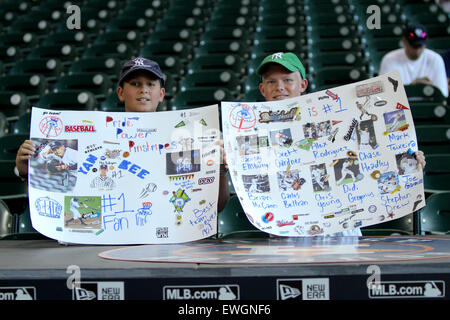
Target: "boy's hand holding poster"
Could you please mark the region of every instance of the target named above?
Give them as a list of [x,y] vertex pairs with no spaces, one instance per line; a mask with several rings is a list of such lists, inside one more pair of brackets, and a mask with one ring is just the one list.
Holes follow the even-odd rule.
[[218,110],[217,105],[197,109],[171,112],[135,113],[121,113],[60,111],[32,108],[31,138],[38,150],[29,163],[29,190],[30,212],[34,228],[46,236],[69,243],[105,244],[176,243],[201,239],[216,234],[217,207],[220,155],[219,147],[215,143],[220,136]]
[[422,170],[413,154],[418,149],[413,121],[406,94],[398,73],[393,73],[360,82],[277,102],[222,102],[222,115],[224,144],[233,184],[249,220],[258,228],[266,232],[283,236],[306,236],[323,235],[380,223],[399,218],[419,209],[425,205]]

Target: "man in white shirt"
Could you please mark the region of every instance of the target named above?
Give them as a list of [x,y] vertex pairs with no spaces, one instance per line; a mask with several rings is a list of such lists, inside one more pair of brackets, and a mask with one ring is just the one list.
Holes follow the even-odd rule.
[[404,48],[397,49],[390,52],[385,55],[382,60],[379,72],[380,75],[396,70],[400,72],[401,78],[404,85],[418,84],[419,83],[430,84],[440,89],[444,96],[448,98],[448,87],[443,58],[438,53],[426,48],[426,44],[428,36],[425,26],[418,24],[408,24],[405,29],[402,39]]

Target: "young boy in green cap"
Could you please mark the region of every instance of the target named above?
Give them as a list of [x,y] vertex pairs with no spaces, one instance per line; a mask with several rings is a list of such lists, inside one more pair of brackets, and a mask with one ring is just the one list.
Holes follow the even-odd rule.
[[[259,88],[262,95],[267,101],[277,101],[300,96],[307,89],[308,83],[304,66],[295,54],[288,52],[279,52],[267,56],[260,64],[256,71],[261,77]],[[361,232],[359,228],[356,229],[332,234],[332,236],[361,236]],[[423,152],[419,150],[415,152],[416,158],[423,170],[426,164]]]

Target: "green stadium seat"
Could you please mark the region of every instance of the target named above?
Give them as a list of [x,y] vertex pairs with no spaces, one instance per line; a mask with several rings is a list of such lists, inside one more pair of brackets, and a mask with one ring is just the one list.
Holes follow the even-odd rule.
[[20,16],[16,19],[14,21],[7,29],[11,32],[31,33],[39,39],[50,32],[51,28],[51,23],[39,16],[32,16],[33,13]]
[[176,79],[178,79],[182,77],[185,73],[185,67],[183,58],[177,57],[179,56],[175,56],[168,54],[170,55],[164,55],[150,56],[149,58],[152,60],[156,61],[160,66],[164,74],[169,74],[175,78]]
[[370,42],[371,40],[383,38],[395,38],[400,39],[403,34],[403,24],[391,24],[383,25],[383,27],[379,29],[368,29],[364,20],[364,25],[358,25],[358,30],[361,34],[361,38],[365,38],[368,39],[367,42]]
[[6,203],[2,200],[0,200],[0,239],[1,239],[6,236],[12,234],[14,231],[15,222],[15,218],[11,212],[10,211]]
[[259,92],[259,85],[261,81],[261,76],[259,76],[255,71],[254,73],[250,73],[244,83],[244,90],[245,94],[254,90],[258,90]]
[[117,94],[116,92],[111,92],[104,101],[103,100],[100,104],[99,110],[101,111],[118,112],[123,112],[125,111],[125,107],[124,102],[122,102],[118,99]]
[[222,101],[233,101],[233,95],[225,88],[193,88],[186,91],[181,91],[176,94],[174,98],[170,101],[169,106],[169,110],[179,110],[218,104]]
[[315,55],[311,54],[307,62],[308,62],[309,72],[313,72],[322,68],[333,67],[347,67],[351,66],[359,69],[368,70],[367,63],[365,58],[362,53],[358,51],[354,52],[350,51],[350,52],[343,51],[341,52],[320,53]]
[[226,206],[218,215],[218,230],[217,235],[219,239],[244,238],[268,238],[269,234],[259,230],[251,224],[246,215],[236,194],[230,197],[230,198]]
[[256,29],[254,36],[254,40],[275,40],[286,39],[284,40],[291,39],[295,39],[306,40],[306,32],[300,28],[288,25],[275,26],[259,25]]
[[344,51],[349,52],[355,52],[362,51],[361,45],[358,38],[348,38],[342,39],[336,38],[338,39],[320,39],[315,41],[313,40],[308,40],[308,44],[307,48],[308,52],[314,55],[326,52],[326,53],[335,52],[340,52]]
[[240,56],[244,58],[248,56],[248,46],[243,41],[237,40],[230,41],[228,40],[216,40],[205,43],[201,44],[195,51],[195,58],[203,56],[208,56],[212,54],[231,54]]
[[194,58],[191,62],[187,67],[187,74],[194,73],[201,71],[214,70],[219,73],[223,71],[228,71],[232,72],[237,76],[242,76],[245,72],[245,66],[240,56],[236,55],[226,54],[211,54],[211,55]]
[[232,27],[208,27],[208,25],[203,33],[200,38],[200,45],[211,41],[222,40],[226,40],[230,41],[237,40],[242,43],[245,43],[249,45],[252,43],[252,35],[247,32],[244,28],[231,26]]
[[196,19],[192,17],[178,18],[180,17],[171,17],[169,18],[163,17],[155,27],[155,31],[165,30],[169,30],[186,28],[200,32],[203,32],[204,28],[204,22],[200,19]]
[[0,199],[8,199],[23,198],[27,197],[27,182],[16,176],[14,172],[16,155],[19,148],[25,139],[29,139],[29,135],[22,135],[8,134],[0,138]]
[[88,111],[95,110],[97,106],[97,102],[94,94],[88,91],[82,91],[68,90],[66,91],[52,92],[42,96],[37,102],[35,106],[40,108],[56,110],[69,110],[80,111],[84,110]]
[[19,48],[15,46],[6,46],[0,45],[0,60],[5,66],[14,64],[14,62],[22,58],[24,56],[23,55]]
[[407,17],[408,21],[414,22],[416,23],[420,23],[426,26],[427,27],[431,25],[431,26],[442,25],[448,25],[449,19],[448,15],[443,12],[434,13],[428,12],[424,13],[424,12],[413,15],[410,15]]
[[170,74],[168,73],[166,73],[164,74],[165,78],[164,80],[165,84],[164,83],[165,91],[165,96],[164,100],[166,101],[171,100],[178,91],[178,81]]
[[[318,91],[337,86],[344,85],[364,80],[369,78],[368,73],[362,69],[350,67],[341,67],[329,67],[323,68],[310,74],[311,81],[309,86],[312,91]],[[334,75],[331,78],[330,75]]]
[[331,26],[336,27],[340,25],[351,25],[354,18],[350,14],[344,13],[337,14],[333,12],[329,13],[315,12],[317,13],[311,13],[307,15],[305,21],[306,25],[309,25],[314,27],[321,26]]
[[[0,199],[6,200],[9,199],[25,199],[28,195],[28,191],[27,182],[18,177],[14,173],[15,163],[15,159],[0,159]],[[29,136],[27,136],[17,145],[16,152],[20,144]]]
[[17,224],[17,230],[15,234],[9,237],[10,239],[21,240],[38,240],[49,239],[41,234],[33,228],[28,205],[24,212],[19,214]]
[[28,75],[39,74],[44,76],[49,83],[55,82],[58,77],[60,77],[64,69],[62,63],[58,59],[50,58],[50,59],[47,58],[43,59],[30,59],[17,61],[11,68],[9,71],[9,75]]
[[306,24],[303,16],[288,15],[285,13],[273,13],[275,14],[264,16],[260,16],[257,21],[256,28],[261,27],[270,27],[285,26],[289,26],[299,28],[304,28]]
[[450,191],[450,185],[448,182],[450,178],[450,153],[445,154],[442,152],[438,154],[429,154],[424,151],[426,158],[426,165],[424,169],[424,188],[426,193],[436,193]]
[[161,30],[152,32],[145,42],[145,44],[157,43],[164,42],[179,42],[187,44],[192,44],[194,47],[197,43],[195,31],[187,28],[183,28],[181,29],[165,30]]
[[125,9],[125,11],[121,13],[121,15],[109,21],[105,28],[105,32],[116,31],[140,31],[142,35],[143,35],[152,30],[156,24],[156,20],[151,20],[152,16],[154,17],[154,10],[150,9],[152,13],[150,16],[146,16],[145,10],[140,9],[136,10]]
[[433,194],[427,198],[426,202],[426,206],[419,211],[420,235],[446,234],[450,234],[450,192],[444,192],[440,193]]
[[20,146],[23,142],[25,140],[29,138],[29,136],[24,134],[10,134],[0,137],[0,160],[14,160],[15,162],[17,152]]
[[53,92],[58,92],[63,91],[72,90],[80,92],[89,91],[93,93],[97,99],[104,99],[112,90],[113,92],[114,85],[107,75],[102,73],[91,72],[87,73],[72,74],[61,77],[55,84],[53,88]]
[[178,42],[167,41],[169,42],[153,43],[144,45],[140,51],[140,56],[152,58],[157,59],[165,58],[169,56],[177,57],[181,61],[179,62],[185,63],[192,58],[192,47],[189,45],[182,42]]
[[402,8],[403,13],[408,16],[412,16],[422,14],[436,14],[434,15],[440,14],[445,12],[436,3],[422,2],[420,3],[406,3]]
[[296,54],[300,59],[304,59],[306,56],[306,45],[301,42],[301,40],[283,39],[279,40],[269,40],[255,41],[254,45],[251,52],[251,59],[254,59],[259,56],[266,56],[273,53],[282,51],[287,52],[292,52]]
[[441,54],[450,48],[450,38],[447,34],[446,36],[437,37],[433,37],[427,40],[427,47],[428,48]]
[[394,220],[390,220],[383,222],[379,224],[369,226],[361,228],[361,232],[363,236],[388,236],[409,235],[413,235],[417,233],[415,229],[414,222],[414,217],[412,213],[408,215]]
[[60,60],[64,65],[70,64],[77,56],[77,51],[75,47],[71,45],[65,44],[59,44],[55,45],[44,45],[33,48],[30,52],[26,57],[26,59],[51,59],[51,58]]
[[38,41],[37,37],[33,35],[34,34],[28,32],[24,33],[20,32],[13,32],[9,33],[4,33],[0,35],[0,46],[12,46],[20,48],[20,50],[25,51],[24,49],[34,47],[38,42]]
[[112,57],[121,60],[128,60],[135,55],[135,50],[131,45],[121,42],[117,43],[95,44],[88,48],[82,53],[81,58],[107,58]]
[[447,99],[443,96],[442,92],[435,86],[423,84],[416,84],[414,85],[406,85],[405,89],[415,124],[450,124],[450,118],[449,107],[447,103]]
[[343,40],[348,38],[350,39],[354,39],[358,38],[358,32],[356,26],[352,25],[341,25],[343,26],[338,26],[334,28],[330,28],[327,26],[317,26],[319,27],[308,26],[306,34],[308,39],[311,39],[312,44],[313,43],[318,40],[332,38],[340,38]]
[[3,136],[7,135],[9,132],[9,126],[10,124],[8,120],[9,120],[4,113],[0,111],[0,137]]
[[211,18],[208,22],[209,27],[238,27],[243,28],[251,32],[254,31],[254,24],[255,24],[252,20],[248,19],[244,16],[234,16],[222,15],[216,14],[215,16]]
[[229,90],[232,94],[236,95],[241,92],[241,88],[240,79],[233,73],[227,70],[226,71],[218,72],[214,70],[208,70],[204,71],[200,71],[193,73],[189,74],[181,81],[179,85],[181,91],[185,91],[189,90],[193,88],[225,88]]
[[264,97],[261,94],[259,88],[255,88],[247,90],[246,89],[244,96],[242,100],[248,102],[262,102],[266,101]]
[[30,107],[29,101],[25,94],[18,92],[10,92],[4,91],[0,93],[0,112],[4,114],[8,118],[17,118],[21,115],[27,112]]
[[16,135],[25,135],[29,136],[31,125],[31,112],[26,112],[18,117],[18,120],[12,123],[12,133]]
[[45,94],[48,90],[48,82],[43,75],[33,74],[35,75],[5,75],[0,77],[0,91],[6,91],[21,92],[25,94],[31,102],[37,101],[41,95]]
[[74,47],[74,48],[83,49],[88,46],[90,40],[87,33],[80,30],[72,31],[74,30],[68,30],[66,31],[61,31],[50,34],[43,38],[40,44],[41,46],[62,45],[70,45]]
[[116,43],[120,42],[122,43],[126,43],[137,49],[140,48],[141,42],[141,32],[134,30],[127,31],[119,30],[117,31],[110,31],[100,34],[95,40],[93,44],[101,44]]
[[220,15],[234,16],[232,17],[241,16],[245,17],[248,19],[252,19],[257,17],[258,13],[258,9],[257,4],[253,5],[246,4],[240,3],[239,4],[223,2],[217,2],[215,5],[213,15],[222,16]]
[[71,64],[68,71],[69,75],[73,74],[88,73],[101,73],[106,74],[113,82],[117,81],[119,76],[122,65],[120,59],[109,57],[105,58],[101,57],[95,58],[83,58],[76,61]]
[[450,154],[450,124],[420,124],[415,126],[416,133],[418,144],[418,149],[423,151],[427,156],[431,154]]
[[441,24],[437,24],[433,25],[427,25],[427,27],[428,33],[430,37],[429,40],[433,39],[435,37],[448,37],[450,34],[450,27],[447,26],[449,25]]

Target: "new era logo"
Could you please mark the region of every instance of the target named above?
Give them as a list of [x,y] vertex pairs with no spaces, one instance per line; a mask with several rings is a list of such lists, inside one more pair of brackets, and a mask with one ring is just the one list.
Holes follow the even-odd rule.
[[280,300],[329,300],[329,278],[306,278],[302,279],[277,279],[277,299]]

